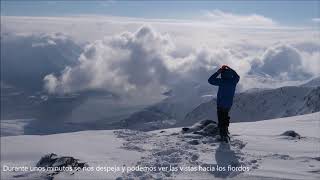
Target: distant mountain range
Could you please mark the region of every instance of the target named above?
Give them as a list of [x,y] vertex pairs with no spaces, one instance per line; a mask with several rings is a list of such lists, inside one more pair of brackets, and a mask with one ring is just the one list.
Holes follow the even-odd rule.
[[[30,93],[1,82],[1,120],[20,119],[36,119],[28,124],[24,132],[27,134],[45,134],[83,130],[92,129],[114,129],[125,128],[142,130],[146,131],[164,128],[176,127],[192,125],[200,120],[207,119],[217,120],[216,113],[216,100],[215,95],[217,88],[198,85],[189,85],[184,91],[180,89],[173,91],[171,90],[165,93],[167,97],[160,102],[152,105],[136,106],[127,105],[119,96],[110,92],[100,91],[92,91],[62,95],[50,95],[41,91]],[[230,113],[232,122],[256,121],[311,113],[320,111],[320,78],[315,78],[299,86],[290,86],[273,89],[251,89],[235,95],[233,107]]]

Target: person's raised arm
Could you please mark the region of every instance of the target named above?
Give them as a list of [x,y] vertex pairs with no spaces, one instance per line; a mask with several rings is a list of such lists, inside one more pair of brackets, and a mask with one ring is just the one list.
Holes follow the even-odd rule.
[[221,82],[221,79],[216,77],[221,73],[222,69],[220,68],[219,70],[212,75],[210,77],[208,80],[208,82],[209,84],[219,86]]

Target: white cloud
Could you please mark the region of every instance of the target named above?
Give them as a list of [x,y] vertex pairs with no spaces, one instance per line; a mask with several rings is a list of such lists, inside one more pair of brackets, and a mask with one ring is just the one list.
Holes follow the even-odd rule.
[[298,79],[302,80],[311,77],[311,72],[303,68],[303,64],[304,60],[300,52],[292,46],[284,44],[277,44],[277,45],[269,47],[261,56],[258,60],[259,60],[253,70],[259,72],[264,73],[274,78],[279,79],[286,79],[290,80],[294,79]]
[[320,23],[320,18],[312,18],[312,21],[316,23]]
[[135,18],[85,15],[81,16],[51,17],[25,17],[1,16],[1,33],[10,32],[21,33],[26,34],[63,32],[73,37],[76,41],[83,42],[91,42],[98,39],[101,39],[105,36],[112,36],[124,31],[133,32],[144,24],[150,24],[160,32],[170,34],[174,40],[181,44],[190,43],[198,45],[207,44],[211,46],[216,46],[219,42],[219,46],[245,40],[247,44],[253,43],[265,45],[274,43],[274,39],[293,40],[298,40],[313,39],[315,30],[311,27],[286,27],[276,23],[272,23],[267,20],[260,20],[256,22],[254,19],[260,19],[259,15],[240,16],[222,12],[219,14],[227,14],[225,19],[216,21],[199,19],[186,20],[162,19],[151,19]]
[[231,25],[239,27],[246,26],[252,27],[259,26],[275,26],[277,23],[273,20],[269,18],[259,15],[255,14],[247,15],[241,15],[229,13],[218,10],[214,10],[212,11],[207,11],[205,12],[205,16],[214,23],[224,25]]
[[67,67],[63,72],[61,76],[57,77],[51,74],[45,77],[46,87],[51,92],[70,92],[91,89],[105,89],[123,95],[133,95],[161,94],[164,90],[162,86],[167,84],[169,73],[165,63],[168,58],[168,52],[171,48],[170,41],[166,36],[160,35],[155,32],[149,27],[143,27],[134,33],[126,32],[114,37],[107,37],[103,40],[99,40],[87,45],[83,53],[79,59],[80,64],[73,67]]
[[301,54],[303,58],[302,65],[305,71],[312,74],[314,76],[320,76],[320,51],[316,51],[318,52],[306,53],[308,52],[302,52]]

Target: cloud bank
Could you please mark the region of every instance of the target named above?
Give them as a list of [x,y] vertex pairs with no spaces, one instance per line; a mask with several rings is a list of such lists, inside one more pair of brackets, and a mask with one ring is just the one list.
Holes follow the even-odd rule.
[[[141,99],[156,98],[165,91],[171,89],[185,89],[190,88],[190,84],[200,84],[212,89],[207,83],[207,79],[221,64],[228,64],[241,75],[240,89],[245,89],[257,87],[275,87],[274,83],[265,83],[268,82],[299,81],[320,75],[319,65],[320,44],[318,40],[319,32],[311,27],[285,27],[271,19],[260,15],[239,15],[216,10],[207,13],[207,19],[195,20],[169,20],[90,16],[66,17],[1,17],[1,37],[7,32],[21,34],[26,37],[44,34],[55,34],[61,32],[68,34],[66,40],[86,44],[81,54],[77,56],[77,62],[73,64],[66,64],[62,71],[50,71],[42,76],[45,89],[51,93],[67,93],[95,89],[107,90],[125,96],[133,96]],[[65,53],[70,50],[49,38],[42,41],[33,40],[28,51],[32,52],[32,48],[38,48],[61,47],[61,54]],[[28,59],[41,59],[39,54],[35,53],[33,58],[28,56]],[[59,61],[64,58],[57,57],[49,62]],[[11,51],[12,54],[19,54],[18,51]],[[1,43],[6,43],[1,39]]]
[[139,97],[148,96],[153,97],[159,95],[168,89],[170,89],[182,82],[197,82],[201,84],[206,84],[209,76],[219,67],[223,64],[228,64],[237,71],[244,79],[239,83],[245,83],[245,78],[249,73],[258,74],[280,80],[303,80],[320,74],[317,69],[310,69],[309,64],[318,65],[319,52],[310,53],[306,52],[302,52],[288,44],[276,44],[265,49],[257,56],[251,56],[237,52],[235,49],[222,47],[213,49],[206,47],[192,48],[187,51],[179,49],[172,40],[168,34],[163,34],[156,31],[150,26],[143,26],[134,33],[126,32],[119,35],[108,37],[94,42],[86,46],[84,51],[79,58],[79,65],[66,67],[60,77],[53,74],[47,75],[44,79],[46,89],[52,93],[66,93],[91,89],[105,89],[123,95],[135,96]]
[[155,94],[160,94],[164,89],[164,85],[168,84],[171,73],[165,62],[169,59],[168,55],[171,48],[171,41],[165,36],[158,34],[149,27],[142,27],[135,33],[126,32],[114,37],[106,37],[105,39],[96,41],[86,46],[84,51],[79,58],[79,65],[72,67],[66,67],[61,76],[57,77],[52,74],[48,75],[44,78],[46,89],[50,92],[67,93],[75,91],[93,89],[106,89],[122,95],[133,94],[137,95]]
[[250,70],[250,66],[249,62],[237,58],[238,55],[230,49],[221,48],[217,49],[211,49],[206,47],[194,49],[187,51],[181,50],[173,43],[168,34],[162,34],[157,32],[149,26],[143,26],[133,33],[125,32],[116,36],[106,38],[94,42],[86,46],[84,51],[79,58],[79,65],[65,68],[61,76],[56,76],[52,74],[47,75],[44,79],[46,89],[52,93],[66,93],[90,89],[106,89],[121,94],[143,95],[147,94],[152,95],[161,94],[167,89],[183,81],[206,83],[209,75],[217,68],[224,64],[230,64],[234,68],[238,70],[240,75],[244,75]]
[[81,52],[81,47],[74,43],[70,37],[60,33],[54,34],[23,35],[9,34],[1,34],[1,82],[5,82],[8,84],[27,90],[42,90],[43,86],[43,77],[50,73],[55,73],[59,74],[67,65],[73,65],[77,63],[77,60]]
[[288,45],[280,44],[269,48],[260,56],[256,62],[255,67],[253,67],[253,70],[266,74],[274,78],[283,79],[292,79],[301,80],[309,78],[313,75],[308,69],[303,67],[303,58],[300,52],[296,49]]

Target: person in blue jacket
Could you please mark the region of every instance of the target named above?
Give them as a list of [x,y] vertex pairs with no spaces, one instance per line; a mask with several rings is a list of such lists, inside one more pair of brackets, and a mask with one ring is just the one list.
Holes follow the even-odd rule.
[[[220,133],[221,140],[227,142],[229,141],[228,130],[230,117],[229,116],[229,112],[231,108],[233,103],[233,99],[235,92],[236,86],[240,79],[240,76],[234,70],[229,67],[225,65],[224,65],[208,79],[208,82],[212,85],[219,86],[218,92],[217,95],[217,107],[218,125]],[[218,78],[219,74],[221,74],[221,78]]]

